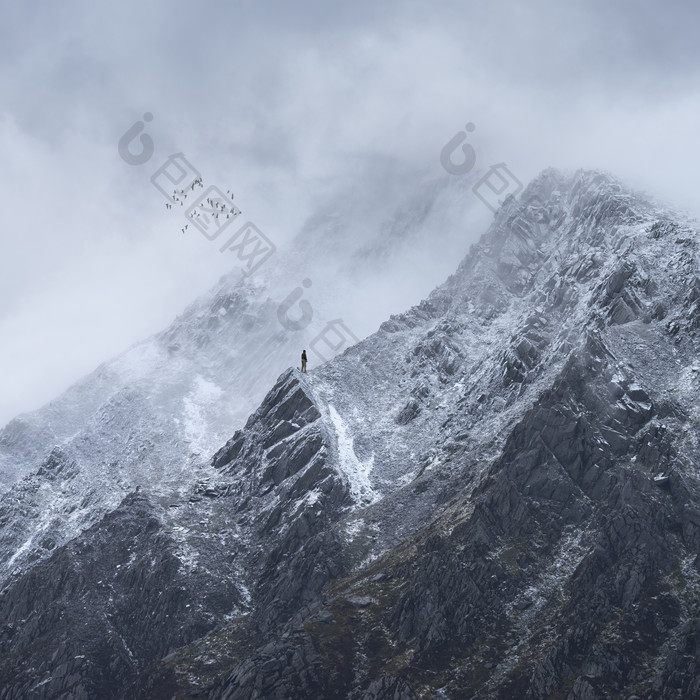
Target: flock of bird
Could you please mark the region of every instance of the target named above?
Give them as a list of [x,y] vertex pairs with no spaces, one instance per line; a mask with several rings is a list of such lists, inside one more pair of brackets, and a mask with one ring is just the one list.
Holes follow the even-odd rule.
[[[220,214],[226,213],[226,218],[229,219],[232,214],[235,216],[242,212],[234,207],[229,207],[227,202],[221,203],[222,199],[207,198],[206,201],[209,206],[209,210],[213,213],[214,218],[218,219]],[[179,202],[182,207],[188,195],[187,188],[184,189],[174,189],[171,196],[172,202],[165,202],[166,209],[172,209],[173,202]],[[193,181],[189,187],[190,191],[194,191],[195,187],[203,188],[203,179],[199,177]],[[197,210],[190,212],[190,217],[192,218],[201,216]],[[227,194],[233,199],[234,196],[231,190],[227,190]],[[189,224],[187,224],[180,230],[184,234]]]
[[[179,202],[181,206],[184,205],[184,201],[188,195],[186,189],[174,189],[171,198],[174,202]],[[192,181],[189,187],[192,192],[196,186],[203,189],[203,181],[201,176]],[[167,202],[165,206],[169,209],[172,208],[172,203]],[[180,195],[181,199],[176,195]]]

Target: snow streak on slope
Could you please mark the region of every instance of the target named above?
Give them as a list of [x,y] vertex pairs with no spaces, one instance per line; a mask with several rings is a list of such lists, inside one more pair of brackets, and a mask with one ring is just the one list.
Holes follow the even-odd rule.
[[374,490],[370,477],[373,468],[374,456],[362,462],[358,459],[353,448],[353,439],[346,424],[333,406],[329,404],[328,411],[337,436],[338,456],[338,468],[349,484],[351,494],[356,503],[360,506],[370,505],[380,499],[381,495]]
[[224,391],[218,385],[205,379],[198,374],[195,379],[195,387],[183,400],[184,408],[183,413],[185,442],[189,444],[191,451],[196,455],[212,453],[210,441],[211,425],[215,416],[210,415],[212,406],[215,410]]

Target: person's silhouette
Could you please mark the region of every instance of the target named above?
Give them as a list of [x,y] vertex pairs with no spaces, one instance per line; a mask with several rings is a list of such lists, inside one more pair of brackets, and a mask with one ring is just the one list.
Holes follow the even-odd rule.
[[307,357],[305,348],[302,352],[301,357],[301,370],[304,374],[305,373],[307,372],[306,368],[307,364]]

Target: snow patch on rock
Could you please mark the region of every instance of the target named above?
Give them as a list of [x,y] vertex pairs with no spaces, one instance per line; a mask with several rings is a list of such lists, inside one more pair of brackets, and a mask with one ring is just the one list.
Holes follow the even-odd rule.
[[208,426],[210,422],[207,413],[216,403],[223,393],[220,387],[198,375],[195,380],[195,385],[193,389],[183,400],[184,432],[186,441],[190,444],[191,452],[203,454],[213,451],[216,446],[211,444],[211,430]]
[[333,406],[328,404],[329,414],[337,436],[338,458],[338,465],[342,475],[346,480],[349,486],[351,494],[356,503],[363,505],[369,505],[379,500],[381,496],[374,490],[370,477],[374,464],[374,455],[362,462],[358,459],[353,448],[353,438],[345,422]]

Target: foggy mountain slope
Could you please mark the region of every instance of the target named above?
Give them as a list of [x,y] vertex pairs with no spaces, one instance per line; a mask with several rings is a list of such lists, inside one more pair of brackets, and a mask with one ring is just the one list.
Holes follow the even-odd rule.
[[[284,337],[296,333],[281,326],[276,317],[278,304],[306,277],[311,277],[318,292],[313,299],[316,320],[306,333],[299,331],[292,344],[294,358],[301,351],[297,346],[321,332],[324,322],[348,312],[347,291],[361,285],[371,290],[382,289],[385,277],[405,265],[401,250],[418,251],[436,248],[432,227],[438,222],[451,221],[453,246],[464,247],[462,228],[454,223],[464,219],[472,204],[468,199],[471,180],[443,178],[394,199],[397,211],[376,206],[366,212],[355,211],[369,193],[350,189],[329,201],[327,213],[320,211],[298,234],[294,241],[270,260],[255,277],[256,283],[241,279],[237,268],[195,302],[167,329],[110,360],[41,409],[16,417],[0,430],[0,483],[3,489],[39,465],[54,447],[72,439],[109,399],[127,386],[142,385],[147,392],[169,377],[184,376],[188,385],[178,389],[181,399],[198,387],[189,385],[208,346],[211,350],[211,371],[224,375],[222,388],[236,387],[235,401],[226,395],[202,426],[213,433],[208,440],[211,451],[219,445],[222,436],[215,429],[230,430],[232,422],[244,420],[262,398],[267,388],[290,361],[287,346],[277,351]],[[209,334],[217,335],[220,342],[210,346]],[[446,235],[439,242],[450,249]],[[261,360],[253,372],[252,359]],[[371,323],[355,330],[371,329]],[[181,429],[177,437],[186,439]],[[207,404],[217,401],[212,395]]]
[[[381,276],[391,275],[391,267],[406,261],[391,260],[387,255],[387,247],[396,256],[404,246],[411,249],[430,246],[429,233],[434,221],[422,216],[407,215],[415,201],[423,201],[423,209],[434,210],[437,217],[452,217],[454,222],[460,219],[452,213],[465,210],[466,184],[445,179],[426,183],[401,199],[394,197],[394,205],[402,214],[393,213],[390,206],[376,207],[345,218],[335,211],[335,223],[321,212],[301,230],[294,241],[269,262],[270,274],[263,268],[256,279],[267,288],[273,318],[280,301],[308,275],[322,291],[314,300],[317,316],[328,319],[341,315],[327,278],[331,278],[336,288],[345,284],[337,275],[336,268],[345,265],[343,275],[351,275],[347,288],[356,283],[382,285]],[[168,333],[197,339],[193,347],[183,349],[195,364],[212,326],[219,332],[223,319],[213,315],[228,313],[234,298],[251,296],[262,304],[265,300],[264,290],[239,281],[235,270],[205,295],[167,329],[103,365],[42,409],[17,417],[0,431],[0,480],[5,487],[37,465],[51,450],[77,434],[88,419],[113,395],[126,386],[162,376],[170,370],[169,360],[174,365],[173,374],[182,358],[172,358],[173,348],[163,357],[163,343],[169,346]],[[229,401],[219,407],[226,413],[233,402],[236,417],[244,419],[259,402],[270,384],[285,365],[273,365],[253,397],[237,396],[238,403]],[[250,317],[247,322],[232,329],[227,342],[232,352],[242,342],[253,323]],[[351,190],[331,199],[328,206],[355,199],[356,193]],[[270,323],[269,333],[264,340],[287,331],[278,324]],[[386,236],[386,224],[400,217],[405,218],[401,226],[393,225],[391,237]],[[236,299],[232,312],[241,311],[241,299]],[[322,327],[317,322],[311,329],[315,335]],[[259,311],[252,308],[244,312],[253,316]],[[267,365],[262,364],[257,373],[267,372]],[[262,341],[254,337],[258,352]],[[228,430],[227,415],[221,422]],[[231,358],[232,367],[242,363]],[[230,383],[241,385],[241,377]],[[223,341],[217,352],[225,350]],[[217,445],[218,435],[210,444]]]
[[[168,328],[103,365],[44,408],[11,421],[0,433],[0,480],[8,490],[0,499],[0,516],[5,524],[0,533],[0,577],[17,568],[25,557],[39,558],[99,519],[138,485],[159,499],[196,483],[201,466],[258,404],[275,378],[338,313],[337,300],[354,284],[342,278],[351,275],[368,290],[381,288],[392,269],[402,269],[401,248],[417,249],[427,241],[435,218],[405,215],[412,205],[400,200],[402,223],[394,226],[391,245],[394,257],[387,257],[385,229],[372,219],[356,237],[357,220],[340,221],[330,230],[325,217],[309,223],[288,250],[280,250],[252,280],[242,278],[237,269],[223,278],[212,290],[191,304]],[[307,275],[314,277],[314,323],[298,332],[281,326],[278,316],[280,303]],[[425,185],[423,209],[431,209],[438,218],[472,205],[465,198],[466,182],[456,187],[448,179]],[[327,269],[340,237],[348,269]],[[43,476],[56,460],[71,467],[48,481]],[[322,359],[310,352],[311,367]],[[384,261],[368,266],[367,257]],[[300,317],[296,308],[289,313],[292,319]],[[333,353],[323,346],[326,357]]]
[[[625,690],[665,697],[697,689],[693,668],[699,513],[696,371],[699,292],[696,227],[598,173],[580,172],[570,177],[548,170],[499,211],[495,222],[450,278],[419,305],[384,322],[377,332],[306,376],[290,368],[282,374],[243,427],[177,491],[125,498],[73,542],[55,545],[33,568],[28,555],[0,595],[1,697],[95,694],[109,687],[117,697],[306,697],[409,698],[442,693],[448,697],[602,697]],[[38,492],[49,488],[71,464],[58,454],[33,477]],[[61,585],[35,594],[37,578],[59,578]],[[131,543],[126,552],[99,545],[110,539]],[[149,522],[147,536],[135,537],[132,522]],[[159,621],[151,627],[140,622],[149,614]]]

